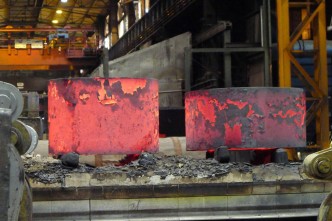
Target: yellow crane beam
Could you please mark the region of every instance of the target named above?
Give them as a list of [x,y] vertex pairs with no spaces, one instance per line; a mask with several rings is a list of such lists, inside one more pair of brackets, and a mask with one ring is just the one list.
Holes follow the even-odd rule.
[[[324,149],[329,147],[329,122],[328,99],[328,81],[327,60],[326,37],[326,9],[325,0],[310,0],[306,2],[305,8],[307,9],[307,13],[291,34],[290,31],[290,21],[294,21],[290,12],[290,6],[294,9],[298,8],[301,10],[304,6],[296,3],[295,1],[289,0],[276,0],[277,12],[278,38],[278,51],[279,73],[279,87],[292,87],[291,76],[293,74],[299,77],[303,82],[307,89],[311,93],[311,98],[306,101],[313,100],[313,101],[310,107],[307,111],[307,126],[314,118],[316,122],[316,143],[318,147]],[[293,50],[295,43],[302,37],[302,33],[311,28],[313,39],[313,50],[312,56],[314,63],[314,69],[313,73],[309,73],[297,60]],[[298,55],[299,51],[296,52]]]

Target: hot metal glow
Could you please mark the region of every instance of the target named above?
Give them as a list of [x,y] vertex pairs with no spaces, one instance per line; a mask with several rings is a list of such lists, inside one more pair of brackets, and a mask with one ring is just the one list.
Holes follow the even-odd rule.
[[154,152],[158,151],[159,132],[158,81],[153,79],[111,78],[79,78],[75,79],[63,79],[51,80],[48,87],[49,133],[49,151],[53,154],[61,154],[71,152],[75,152],[81,154],[136,154],[145,151],[150,152]]
[[186,132],[187,150],[207,150],[223,146],[247,148],[266,147],[270,148],[281,147],[304,147],[306,143],[305,112],[305,96],[302,89],[290,88],[221,88],[216,89],[186,92],[185,106],[186,116]]

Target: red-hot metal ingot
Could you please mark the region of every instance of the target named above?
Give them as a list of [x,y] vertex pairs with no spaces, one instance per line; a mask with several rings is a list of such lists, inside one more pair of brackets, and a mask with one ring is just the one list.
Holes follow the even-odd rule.
[[76,78],[74,79],[59,79],[50,81],[48,88],[49,152],[55,154],[61,154],[71,152],[75,152],[81,154],[132,154],[144,152],[157,152],[159,147],[159,121],[158,92],[158,81],[154,79],[122,78]]
[[305,103],[305,96],[303,90],[298,88],[222,88],[187,92],[185,98],[186,140],[187,150],[204,150],[213,149],[222,146],[247,148],[260,147],[302,147],[306,146]]

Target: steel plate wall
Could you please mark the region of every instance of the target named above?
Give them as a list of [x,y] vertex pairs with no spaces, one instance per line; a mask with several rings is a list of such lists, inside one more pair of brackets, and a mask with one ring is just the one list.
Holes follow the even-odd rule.
[[196,91],[186,93],[185,102],[185,109],[187,150],[204,150],[213,149],[221,146],[251,148],[254,147],[302,147],[306,146],[306,135],[305,114],[306,110],[304,93],[302,89],[294,88],[263,88],[224,88]]
[[[159,107],[183,107],[183,89],[182,87],[185,76],[184,75],[184,54],[185,48],[191,48],[191,34],[187,32],[182,34],[134,52],[127,54],[119,58],[109,61],[109,76],[116,77],[147,78],[151,78],[158,79],[159,83]],[[104,67],[100,66],[92,72],[92,77],[104,77],[103,68]]]
[[158,81],[153,79],[131,78],[77,78],[75,79],[63,79],[51,80],[48,87],[49,152],[55,154],[61,154],[69,152],[75,152],[81,154],[129,154],[140,153],[144,151],[150,152],[154,152],[158,151],[159,128],[158,116],[159,118],[158,103]]

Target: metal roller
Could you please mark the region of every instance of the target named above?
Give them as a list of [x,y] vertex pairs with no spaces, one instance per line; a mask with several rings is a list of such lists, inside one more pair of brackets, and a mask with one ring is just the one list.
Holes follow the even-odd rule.
[[36,149],[38,142],[38,135],[36,131],[35,132],[34,128],[28,125],[26,125],[27,128],[30,134],[31,139],[31,143],[29,148],[27,152],[26,153],[26,154],[30,154]]
[[11,141],[12,143],[16,148],[20,155],[24,155],[29,149],[31,145],[32,141],[31,133],[26,125],[22,122],[18,120],[17,120],[13,122],[13,124],[11,132]]
[[24,102],[23,101],[23,97],[19,90],[14,86],[8,83],[0,81],[0,108],[4,108],[12,110],[11,114],[11,118],[12,122],[16,120],[18,118],[22,111]]
[[[332,178],[332,148],[327,148],[309,155],[303,160],[304,171],[308,176],[319,179],[331,180]],[[317,219],[319,221],[327,221],[332,220],[332,192],[330,192],[326,197],[322,203],[320,207],[319,212]]]

